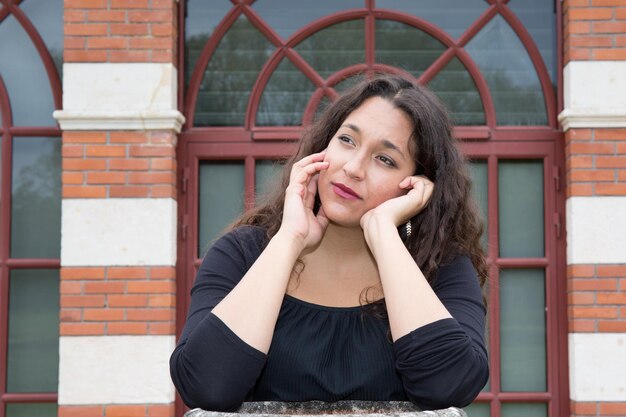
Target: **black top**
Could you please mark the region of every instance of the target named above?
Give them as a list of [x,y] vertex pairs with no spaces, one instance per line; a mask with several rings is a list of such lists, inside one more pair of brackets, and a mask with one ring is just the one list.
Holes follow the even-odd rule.
[[461,256],[439,269],[433,289],[454,318],[440,320],[419,328],[400,338],[394,343],[390,342],[388,321],[366,311],[361,307],[330,307],[313,304],[286,295],[283,301],[268,355],[246,344],[217,317],[210,312],[234,287],[256,260],[267,243],[264,229],[252,227],[240,227],[220,238],[207,253],[199,270],[191,295],[191,303],[186,323],[177,346],[170,359],[171,377],[186,405],[210,410],[233,410],[245,401],[267,401],[410,400],[422,409],[434,409],[468,405],[487,382],[488,374],[488,360],[483,338],[485,315],[481,292],[474,269],[468,257]]

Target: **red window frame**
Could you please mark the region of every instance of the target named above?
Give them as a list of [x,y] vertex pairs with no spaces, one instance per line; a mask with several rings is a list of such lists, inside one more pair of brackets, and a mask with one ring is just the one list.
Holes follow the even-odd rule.
[[[462,149],[472,159],[485,159],[488,164],[488,184],[489,259],[492,264],[490,286],[497,289],[498,270],[502,268],[544,268],[546,272],[546,301],[547,389],[545,393],[500,392],[499,314],[490,314],[490,391],[480,394],[476,402],[491,403],[491,417],[500,416],[501,402],[547,402],[549,417],[569,417],[566,290],[565,269],[565,190],[559,175],[565,171],[563,134],[559,129],[557,115],[562,108],[562,62],[561,3],[555,0],[557,36],[557,90],[555,94],[547,69],[531,36],[520,21],[506,5],[508,0],[488,0],[489,6],[459,39],[453,39],[430,23],[410,15],[375,8],[375,0],[364,0],[364,7],[336,13],[305,26],[284,41],[263,20],[251,6],[252,0],[232,0],[233,7],[214,30],[199,57],[185,93],[183,53],[179,58],[179,104],[187,119],[178,146],[178,164],[182,181],[179,193],[180,230],[178,246],[177,332],[182,331],[189,300],[189,292],[201,259],[197,258],[198,194],[198,172],[201,161],[235,160],[244,161],[245,179],[244,199],[246,208],[254,206],[255,160],[290,155],[296,144],[276,141],[287,139],[297,140],[301,127],[261,127],[255,125],[255,117],[262,93],[274,70],[285,56],[317,86],[302,119],[305,124],[311,121],[321,98],[325,95],[336,97],[335,84],[345,77],[362,72],[382,71],[412,76],[396,68],[375,63],[374,26],[376,18],[397,20],[423,30],[449,47],[416,81],[426,84],[456,56],[472,76],[482,100],[485,114],[485,124],[481,126],[457,126],[454,133],[462,140]],[[277,47],[259,74],[250,96],[244,125],[239,127],[194,127],[194,115],[197,95],[206,65],[217,48],[221,38],[240,15],[244,16]],[[523,43],[537,72],[544,96],[548,123],[544,126],[498,126],[489,88],[478,67],[463,48],[496,14],[501,14]],[[504,259],[498,255],[498,163],[500,159],[529,159],[542,160],[544,164],[544,192],[545,256],[540,258]],[[323,80],[292,48],[317,31],[334,24],[356,18],[365,18],[365,62],[342,70]],[[179,51],[184,51],[185,3],[181,1]],[[499,312],[498,291],[490,291],[489,308],[491,312]],[[182,402],[178,399],[177,414],[182,413]]]
[[[11,107],[7,88],[0,74],[0,107],[2,111],[2,122],[0,126],[1,144],[0,201],[2,201],[0,208],[0,371],[0,417],[5,417],[7,403],[57,403],[58,393],[7,393],[7,374],[9,295],[9,287],[10,271],[16,269],[60,269],[60,258],[10,258],[12,179],[12,145],[16,137],[31,136],[61,137],[61,131],[58,126],[42,127],[13,127]],[[55,109],[62,109],[62,94],[61,81],[53,60],[40,34],[19,6],[22,0],[0,0],[0,23],[11,14],[23,27],[37,51],[46,71],[50,85]],[[19,59],[19,57],[4,57],[8,59]]]

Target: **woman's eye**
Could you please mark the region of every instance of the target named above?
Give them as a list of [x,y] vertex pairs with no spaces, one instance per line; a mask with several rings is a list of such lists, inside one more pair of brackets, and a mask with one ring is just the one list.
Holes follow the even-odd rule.
[[351,138],[347,136],[343,135],[339,135],[341,136],[338,136],[338,139],[343,142],[350,144],[353,144],[353,142]]
[[394,167],[396,166],[395,161],[388,157],[384,155],[380,155],[379,157],[378,155],[378,159],[386,165],[390,167]]

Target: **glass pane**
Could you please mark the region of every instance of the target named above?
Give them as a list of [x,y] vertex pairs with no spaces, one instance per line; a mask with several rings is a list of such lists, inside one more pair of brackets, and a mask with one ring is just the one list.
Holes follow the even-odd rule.
[[517,16],[531,35],[539,50],[544,61],[553,84],[556,84],[557,46],[556,13],[556,7],[554,2],[542,0],[512,0],[506,4]]
[[472,190],[473,196],[480,210],[483,219],[484,231],[481,240],[485,249],[487,248],[488,242],[488,166],[487,161],[482,160],[480,161],[472,161],[470,165],[470,171],[472,182]]
[[483,0],[423,0],[417,1],[395,0],[376,0],[376,7],[379,8],[391,9],[413,15],[438,26],[454,38],[458,38],[480,15],[487,8],[488,4]]
[[12,194],[11,229],[11,256],[25,258],[56,258],[60,257],[61,203],[61,138],[55,137],[14,137],[13,142]]
[[501,381],[502,391],[535,391],[542,392],[546,390],[546,361],[545,274],[543,269],[509,269],[500,271],[500,315]]
[[321,77],[326,78],[337,71],[349,66],[365,62],[364,20],[352,20],[343,22],[322,29],[298,44],[294,49],[319,73]]
[[471,76],[464,66],[457,58],[453,58],[430,82],[428,86],[434,91],[445,104],[450,111],[456,125],[481,125],[485,124],[485,118],[481,98]]
[[473,403],[463,409],[469,417],[490,417],[490,405],[485,403]]
[[476,62],[486,80],[493,98],[498,125],[545,125],[547,121],[546,110],[543,95],[537,74],[528,54],[520,40],[508,24],[500,15],[496,15],[467,45],[465,49]]
[[364,81],[366,78],[364,74],[359,74],[345,78],[334,85],[334,89],[338,92],[341,93],[349,89],[362,81]]
[[246,110],[250,93],[260,71],[275,48],[257,29],[253,27],[245,17],[241,16],[228,31],[221,40],[205,71],[198,95],[196,107],[194,125],[199,126],[230,126],[243,125]]
[[[257,160],[255,163],[255,178],[256,180],[255,189],[257,196],[262,198],[264,194],[271,190],[272,185],[280,183],[282,170],[283,166],[278,161],[266,160]],[[257,203],[259,202],[257,198]]]
[[35,26],[37,30],[47,47],[52,57],[59,74],[62,75],[63,53],[63,0],[25,0],[20,3],[20,7]]
[[25,31],[11,14],[0,23],[0,71],[9,94],[13,113],[13,124],[17,126],[56,126],[56,122],[52,117],[54,106],[48,77],[39,55]]
[[244,202],[244,162],[204,162],[200,164],[199,181],[199,208],[198,257],[203,257],[213,240],[217,238],[232,221],[243,212]]
[[59,275],[58,270],[12,270],[10,276],[7,384],[7,392],[56,392],[58,387],[59,312]]
[[231,9],[233,5],[229,0],[213,0],[209,2],[202,0],[187,0],[185,5],[186,9],[185,24],[185,85],[187,86],[189,82],[196,63],[207,41],[215,28],[227,13]]
[[353,8],[363,8],[364,4],[363,0],[344,0],[340,1],[330,0],[325,0],[294,2],[293,0],[279,0],[265,1],[254,1],[252,8],[285,40],[301,29],[305,26],[325,16]]
[[278,66],[272,75],[266,86],[261,98],[256,118],[256,125],[263,126],[273,125],[280,126],[288,126],[301,125],[304,112],[307,105],[313,93],[316,89],[315,85],[297,68],[286,57]]
[[58,407],[56,403],[39,403],[35,404],[7,404],[6,409],[6,417],[57,417],[57,411]]
[[502,403],[501,408],[501,417],[547,417],[547,405],[539,403]]
[[543,162],[539,160],[510,160],[499,162],[498,171],[498,192],[500,257],[544,257],[544,197]]
[[396,21],[376,19],[376,54],[375,58],[377,63],[385,64],[402,69],[417,77],[423,73],[446,49],[442,43],[424,32],[412,26]]

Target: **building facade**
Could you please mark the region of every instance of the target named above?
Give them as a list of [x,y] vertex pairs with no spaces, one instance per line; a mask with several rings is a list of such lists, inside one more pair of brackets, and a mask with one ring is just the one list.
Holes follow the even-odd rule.
[[626,0],[422,0],[355,0],[304,2],[267,0],[0,0],[0,185],[0,417],[36,416],[167,417],[184,413],[169,378],[168,359],[184,321],[195,272],[212,241],[237,214],[250,207],[294,148],[303,126],[340,93],[359,79],[378,72],[400,73],[432,88],[450,109],[463,150],[470,160],[476,198],[487,222],[484,243],[492,265],[488,285],[490,382],[467,411],[470,417],[626,416],[626,173]]

